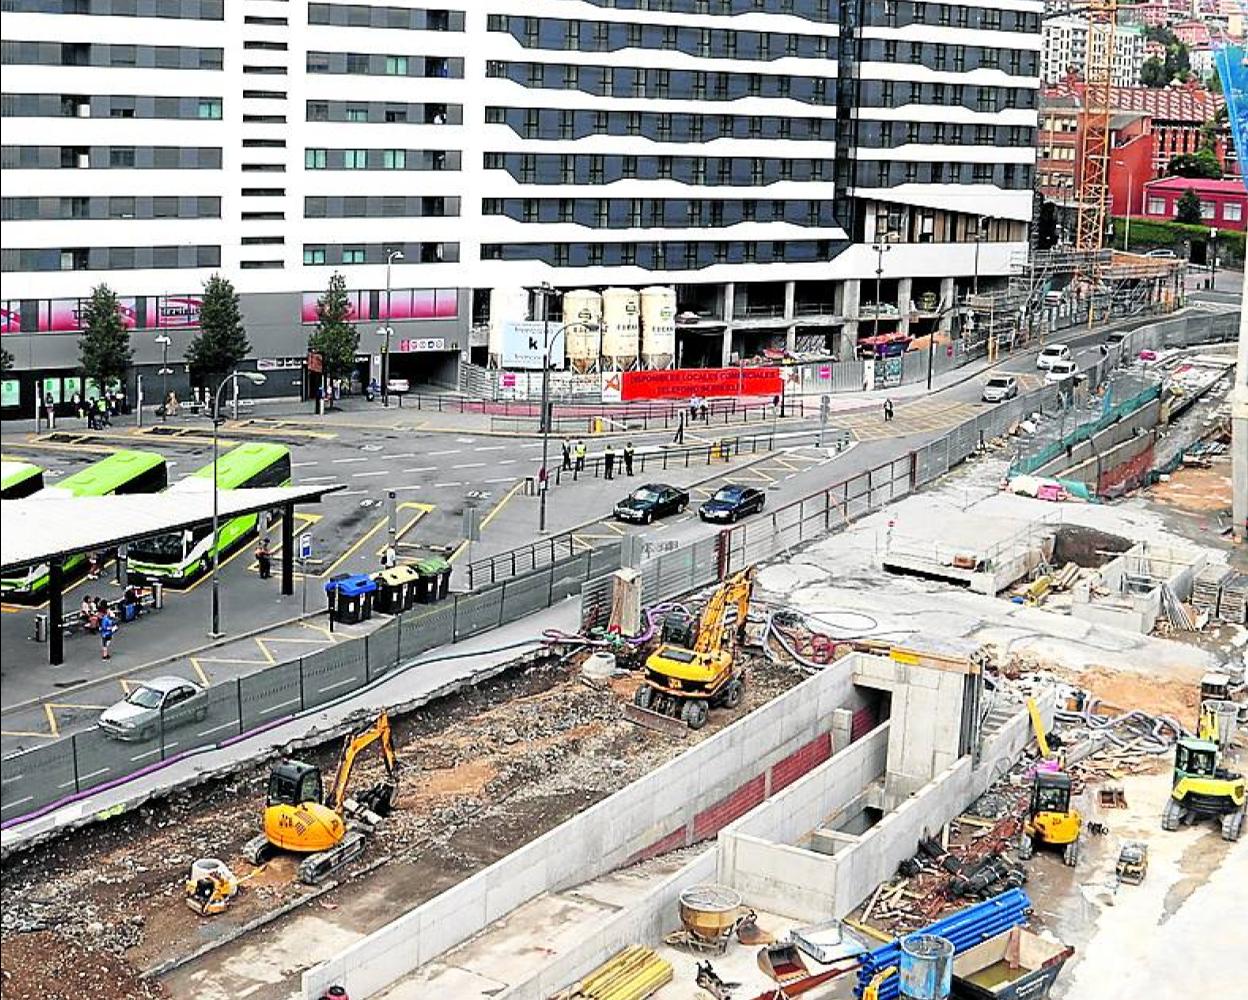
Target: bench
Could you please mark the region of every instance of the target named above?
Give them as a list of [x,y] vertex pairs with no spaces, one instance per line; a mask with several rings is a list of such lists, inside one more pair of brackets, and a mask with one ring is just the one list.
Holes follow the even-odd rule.
[[[80,608],[65,610],[62,616],[62,631],[68,633],[79,628],[87,630],[86,618]],[[163,599],[157,604],[157,595],[154,590],[150,589],[139,592],[139,615],[163,608]],[[35,629],[34,640],[38,642],[46,642],[50,628],[49,616],[45,611],[35,614]],[[110,607],[115,607],[118,613],[114,616],[121,625],[126,623],[120,618],[120,600],[110,600]]]

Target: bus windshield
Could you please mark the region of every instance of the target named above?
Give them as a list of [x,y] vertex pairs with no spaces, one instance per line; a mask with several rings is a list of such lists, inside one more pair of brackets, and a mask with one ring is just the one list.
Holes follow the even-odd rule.
[[184,532],[170,532],[163,534],[149,537],[133,543],[129,547],[129,557],[138,561],[162,563],[179,562],[184,558]]

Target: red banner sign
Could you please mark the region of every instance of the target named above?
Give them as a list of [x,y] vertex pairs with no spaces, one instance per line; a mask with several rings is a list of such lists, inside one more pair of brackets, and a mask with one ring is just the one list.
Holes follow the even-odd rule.
[[654,399],[675,399],[686,400],[694,396],[709,397],[742,396],[774,396],[783,392],[783,382],[780,369],[775,367],[711,368],[709,369],[673,369],[623,372],[621,394],[623,401]]

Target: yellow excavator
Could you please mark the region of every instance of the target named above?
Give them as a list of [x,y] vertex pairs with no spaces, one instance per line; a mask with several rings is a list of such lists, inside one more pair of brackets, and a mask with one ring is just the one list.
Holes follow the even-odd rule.
[[[298,878],[313,886],[364,852],[366,838],[392,809],[397,791],[398,759],[393,747],[389,716],[383,711],[375,722],[351,735],[344,743],[332,788],[323,794],[321,770],[315,765],[296,760],[283,760],[270,770],[263,832],[243,846],[243,856],[253,864],[262,864],[280,850],[306,855],[298,867]],[[375,742],[379,743],[388,775],[354,798],[347,796],[348,781],[358,754]]]
[[1162,828],[1167,831],[1176,830],[1183,824],[1210,818],[1219,820],[1223,840],[1234,842],[1240,838],[1248,811],[1248,786],[1243,775],[1228,769],[1214,726],[1213,739],[1183,737],[1177,742],[1172,779],[1172,790],[1163,812]]
[[691,729],[698,730],[706,724],[711,706],[735,709],[744,697],[745,670],[736,663],[735,650],[745,625],[753,588],[754,570],[752,566],[733,575],[718,587],[707,602],[700,616],[695,617],[682,612],[671,613],[663,623],[660,647],[646,659],[644,677],[634,696],[634,705],[639,709],[681,719]]
[[1024,860],[1031,857],[1036,843],[1062,848],[1063,862],[1073,868],[1078,862],[1082,829],[1082,815],[1072,804],[1072,781],[1068,773],[1059,771],[1055,772],[1037,771],[1033,783],[1032,794],[1018,853]]

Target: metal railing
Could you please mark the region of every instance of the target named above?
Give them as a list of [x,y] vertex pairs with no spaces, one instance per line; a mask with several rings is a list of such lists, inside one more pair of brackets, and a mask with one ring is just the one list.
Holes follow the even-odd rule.
[[[671,430],[684,424],[691,429],[737,424],[764,423],[780,415],[772,401],[727,399],[708,401],[706,414],[693,414],[687,405],[639,406],[632,404],[609,406],[578,405],[552,406],[552,433],[588,434],[623,431]],[[526,403],[532,407],[532,415],[511,415],[491,416],[490,430],[536,433],[540,431],[539,405]],[[786,417],[806,417],[806,401],[800,397],[786,399],[782,408]]]

